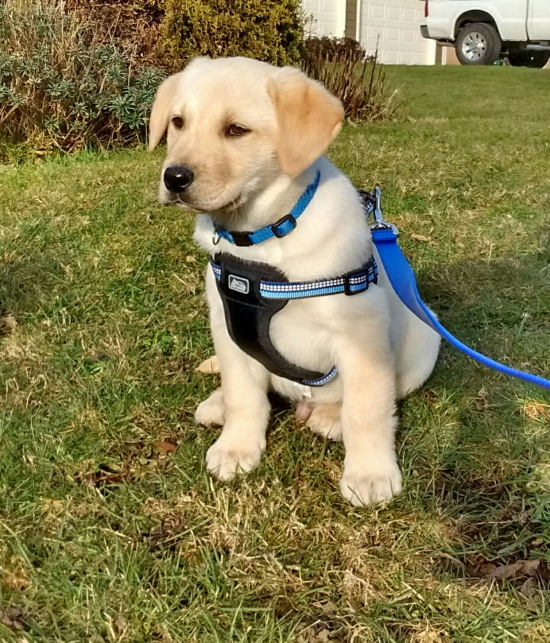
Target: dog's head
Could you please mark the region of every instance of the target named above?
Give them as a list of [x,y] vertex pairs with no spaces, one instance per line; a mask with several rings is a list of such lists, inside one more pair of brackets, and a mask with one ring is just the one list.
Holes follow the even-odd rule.
[[154,149],[167,130],[167,156],[162,169],[159,196],[162,203],[181,202],[205,212],[230,213],[263,190],[280,175],[298,176],[321,155],[340,129],[344,114],[341,103],[323,87],[293,67],[279,68],[247,58],[208,59],[196,58],[184,70],[170,77],[159,87],[150,118],[150,149]]

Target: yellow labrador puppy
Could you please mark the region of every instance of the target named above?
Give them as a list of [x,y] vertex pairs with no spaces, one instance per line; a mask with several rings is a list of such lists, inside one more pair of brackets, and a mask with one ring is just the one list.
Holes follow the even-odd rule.
[[[374,268],[375,251],[361,201],[347,177],[321,155],[340,130],[344,112],[339,100],[295,68],[279,68],[247,58],[197,59],[160,85],[150,118],[150,149],[154,148],[167,130],[167,156],[162,169],[159,194],[162,203],[184,204],[198,211],[195,239],[214,261],[207,269],[206,286],[214,344],[221,374],[221,387],[196,409],[198,423],[223,426],[222,434],[207,452],[207,470],[224,481],[257,467],[266,445],[266,432],[270,411],[268,392],[270,388],[297,403],[297,412],[313,431],[334,439],[343,439],[346,452],[340,490],[355,506],[388,500],[401,491],[402,479],[395,452],[395,401],[421,385],[432,372],[439,348],[439,337],[409,312],[396,297],[380,264]],[[296,292],[309,294],[295,298],[287,292]],[[283,299],[269,299],[284,290]]]

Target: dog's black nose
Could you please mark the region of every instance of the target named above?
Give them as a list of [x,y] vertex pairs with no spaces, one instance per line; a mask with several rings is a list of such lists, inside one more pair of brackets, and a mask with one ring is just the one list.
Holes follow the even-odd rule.
[[164,172],[164,182],[167,189],[171,192],[177,193],[182,192],[194,181],[194,174],[192,170],[184,166],[168,166]]

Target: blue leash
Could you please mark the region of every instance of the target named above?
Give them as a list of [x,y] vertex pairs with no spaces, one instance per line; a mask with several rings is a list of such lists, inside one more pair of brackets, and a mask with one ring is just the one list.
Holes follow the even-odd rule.
[[522,379],[528,382],[550,390],[550,380],[506,366],[474,350],[463,343],[448,331],[436,318],[422,300],[418,291],[414,272],[397,243],[398,233],[397,227],[384,221],[381,206],[381,193],[380,188],[376,187],[373,193],[361,191],[367,214],[374,214],[374,222],[371,226],[372,237],[378,251],[389,280],[395,292],[408,309],[438,333],[457,349],[484,365],[507,375]]

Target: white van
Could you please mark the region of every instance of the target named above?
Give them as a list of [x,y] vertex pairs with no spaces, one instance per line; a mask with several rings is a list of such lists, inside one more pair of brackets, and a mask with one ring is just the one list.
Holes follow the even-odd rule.
[[490,65],[503,55],[507,56],[510,64],[519,66],[542,67],[547,63],[550,57],[550,0],[424,0],[425,23],[421,27],[421,32],[424,37],[434,39],[443,44],[454,45],[459,60],[462,64],[477,65]]

